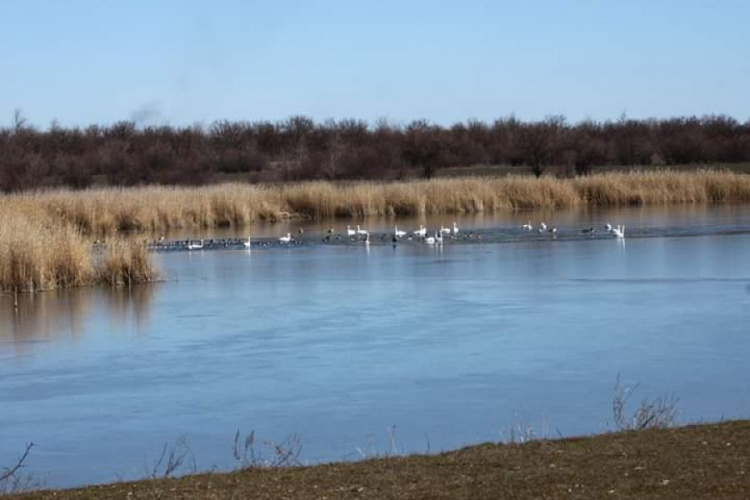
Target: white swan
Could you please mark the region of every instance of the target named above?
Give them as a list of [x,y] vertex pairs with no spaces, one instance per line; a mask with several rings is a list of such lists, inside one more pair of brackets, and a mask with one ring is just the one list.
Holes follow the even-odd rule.
[[605,225],[605,229],[607,232],[611,232],[613,231],[613,227],[610,223],[606,223]]
[[453,235],[454,235],[458,234],[459,230],[457,223],[454,220],[453,225]]
[[441,225],[439,232],[441,235],[444,234],[450,234],[451,230],[449,228],[445,228],[445,227]]
[[279,242],[286,244],[290,243],[292,241],[291,234],[289,233],[286,234],[288,235],[278,238]]
[[424,228],[424,226],[420,224],[420,228],[419,229],[414,231],[413,233],[416,237],[417,236],[424,238],[426,235],[426,228]]
[[397,226],[395,226],[394,231],[394,236],[398,238],[406,236],[406,231],[400,230],[399,230]]
[[190,250],[196,250],[203,249],[203,241],[202,238],[199,242],[189,241],[188,240],[187,249]]
[[347,229],[347,235],[350,237],[355,236],[356,232],[355,230],[351,229],[351,228],[348,224]]
[[432,236],[425,238],[424,242],[429,245],[435,244],[435,238]]
[[362,235],[366,236],[370,234],[369,233],[367,230],[361,229],[359,225],[357,225],[356,234],[358,235]]
[[545,222],[541,222],[540,225],[540,232],[543,232],[547,230],[547,226]]
[[442,233],[438,232],[436,232],[434,237],[437,244],[442,244],[443,242],[443,237]]
[[527,224],[522,225],[521,227],[526,230],[531,231],[533,230],[533,227],[530,221],[528,221]]
[[251,249],[251,238],[249,237],[246,239],[248,240],[243,242],[244,247],[249,249],[250,247]]
[[617,227],[612,229],[611,232],[618,238],[624,238],[625,236],[625,226],[623,225],[618,225]]

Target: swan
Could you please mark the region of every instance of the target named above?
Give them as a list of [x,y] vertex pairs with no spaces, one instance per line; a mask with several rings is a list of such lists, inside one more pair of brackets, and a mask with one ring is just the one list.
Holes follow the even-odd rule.
[[434,237],[437,244],[442,244],[443,242],[443,234],[440,232],[436,232]]
[[557,232],[557,228],[555,227],[552,228],[547,231],[552,234],[556,234]]
[[356,233],[357,235],[361,235],[368,236],[369,234],[369,232],[367,230],[361,229],[359,225],[357,225]]
[[424,228],[424,226],[420,224],[420,228],[419,229],[414,231],[413,233],[416,237],[417,236],[424,238],[426,235],[426,228]]
[[249,236],[246,241],[243,242],[244,247],[249,249],[250,247],[251,249],[251,239]]
[[190,250],[194,250],[203,249],[203,241],[202,238],[199,242],[189,241],[188,240],[187,249]]
[[459,230],[457,223],[454,220],[453,225],[453,235],[454,235],[458,234]]
[[288,234],[279,238],[278,237],[279,242],[287,244],[291,242],[292,238],[290,233],[286,233]]
[[547,226],[545,222],[541,222],[540,225],[540,232],[546,231],[547,230]]
[[450,234],[451,230],[449,228],[445,228],[445,227],[441,225],[439,232],[441,235],[444,234]]
[[625,226],[623,225],[619,225],[615,228],[613,228],[611,232],[618,238],[624,238],[625,236]]
[[425,238],[424,242],[429,245],[435,244],[435,238],[432,236]]
[[605,225],[605,229],[607,232],[611,232],[613,231],[613,227],[610,223],[606,223]]
[[351,229],[351,228],[348,224],[347,229],[347,235],[350,237],[355,236],[356,232],[355,230]]
[[528,221],[527,224],[522,225],[521,227],[526,230],[531,231],[533,230],[533,227],[530,221]]
[[407,235],[406,231],[400,230],[399,230],[397,226],[395,226],[394,231],[394,236],[397,238],[399,238]]

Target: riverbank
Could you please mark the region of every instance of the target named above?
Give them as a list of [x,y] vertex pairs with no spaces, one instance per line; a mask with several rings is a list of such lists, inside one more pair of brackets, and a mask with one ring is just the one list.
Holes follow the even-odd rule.
[[338,463],[299,468],[255,469],[229,473],[201,474],[182,478],[121,483],[68,490],[42,491],[9,497],[27,500],[101,498],[167,499],[314,498],[325,499],[373,498],[415,499],[452,498],[492,499],[503,498],[648,498],[671,499],[696,498],[746,498],[750,489],[750,421],[743,420],[670,429],[657,429],[548,441],[535,441],[518,445],[484,444],[438,455],[382,458],[355,463]]
[[0,216],[15,214],[48,218],[56,223],[69,226],[85,235],[100,238],[127,231],[165,232],[173,229],[242,226],[261,221],[272,222],[295,217],[313,219],[459,214],[537,209],[556,210],[583,205],[599,207],[654,204],[750,202],[750,176],[723,170],[702,170],[693,172],[658,171],[603,174],[572,178],[543,177],[538,179],[524,176],[449,178],[402,182],[357,182],[347,183],[313,182],[269,185],[227,184],[192,188],[180,187],[146,187],[122,189],[95,189],[78,191],[56,190],[5,196],[0,198]]

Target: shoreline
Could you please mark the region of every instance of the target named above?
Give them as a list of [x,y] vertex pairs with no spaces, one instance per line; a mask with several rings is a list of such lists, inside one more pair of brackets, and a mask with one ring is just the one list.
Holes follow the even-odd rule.
[[750,419],[661,429],[653,429],[549,440],[535,440],[520,444],[484,443],[434,455],[413,455],[367,459],[359,462],[341,462],[299,467],[255,468],[219,473],[201,473],[174,479],[154,479],[90,486],[61,490],[43,490],[7,496],[12,499],[153,498],[205,499],[210,498],[488,498],[682,498],[743,498],[750,489]]

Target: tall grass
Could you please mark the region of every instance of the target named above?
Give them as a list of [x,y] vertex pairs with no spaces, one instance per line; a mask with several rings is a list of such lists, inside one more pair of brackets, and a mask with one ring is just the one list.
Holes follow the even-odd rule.
[[[150,281],[156,278],[156,272],[150,256],[143,246],[134,241],[106,247],[102,256],[96,255],[89,239],[73,226],[36,214],[31,215],[2,211],[0,227],[0,293],[31,292],[88,285],[97,283],[128,284]],[[119,272],[113,273],[114,267]]]
[[94,189],[82,191],[47,191],[0,197],[0,215],[21,213],[48,219],[91,236],[100,237],[131,230],[157,232],[176,228],[240,226],[259,221],[274,221],[291,216],[319,219],[323,218],[477,213],[521,209],[561,209],[581,205],[604,206],[683,203],[750,202],[750,176],[719,170],[705,170],[694,172],[677,172],[673,171],[612,173],[567,179],[545,177],[538,179],[525,176],[452,178],[388,183],[365,182],[349,183],[312,182],[280,185],[227,184],[204,187],[148,187],[124,189]]
[[537,179],[525,176],[449,178],[391,183],[362,182],[337,184],[326,182],[273,185],[228,184],[194,188],[157,186],[126,189],[93,189],[81,191],[46,191],[0,196],[0,291],[29,291],[97,283],[120,285],[153,280],[157,274],[147,251],[133,241],[106,245],[104,254],[94,252],[91,243],[94,238],[109,238],[123,231],[160,232],[175,228],[240,226],[259,221],[275,221],[292,216],[315,218],[455,214],[527,209],[562,209],[580,205],[603,206],[686,203],[750,202],[750,176],[722,170],[705,170],[694,172],[671,171],[612,173],[567,179],[544,177]]

